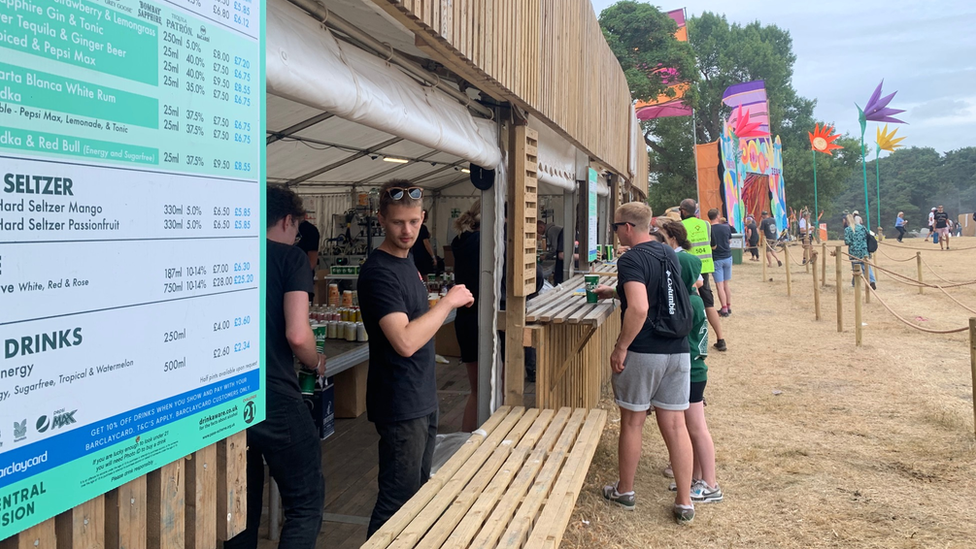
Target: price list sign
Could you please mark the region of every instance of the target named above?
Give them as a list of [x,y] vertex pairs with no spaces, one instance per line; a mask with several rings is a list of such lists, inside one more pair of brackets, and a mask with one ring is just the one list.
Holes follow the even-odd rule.
[[0,354],[0,540],[254,424],[264,418],[262,335],[264,240],[264,0],[0,0]]

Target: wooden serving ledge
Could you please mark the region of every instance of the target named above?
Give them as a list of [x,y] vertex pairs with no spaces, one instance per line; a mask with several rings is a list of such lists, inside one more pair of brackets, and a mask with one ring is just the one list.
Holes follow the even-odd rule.
[[[528,302],[526,316],[527,344],[537,349],[536,405],[541,408],[559,408],[565,406],[590,409],[598,406],[602,388],[610,380],[609,356],[619,334],[621,322],[616,300],[603,300],[597,303],[587,303],[585,295],[573,295],[585,287],[584,278],[581,274],[566,281],[558,287]],[[616,264],[604,264],[595,266],[595,274],[601,275],[600,284],[616,287]]]
[[363,549],[377,549],[497,547],[526,548],[558,547],[568,524],[607,419],[607,411],[564,408],[553,410],[500,407],[397,513],[363,545]]

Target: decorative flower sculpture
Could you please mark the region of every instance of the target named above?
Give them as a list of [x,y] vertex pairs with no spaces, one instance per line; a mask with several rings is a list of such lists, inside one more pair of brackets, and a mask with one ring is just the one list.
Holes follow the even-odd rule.
[[770,134],[759,129],[762,123],[754,122],[750,122],[749,111],[739,106],[736,113],[733,128],[733,132],[736,137],[741,140],[745,140],[763,137],[768,137]]
[[883,83],[883,79],[872,94],[863,110],[856,104],[859,114],[859,120],[861,132],[862,174],[863,174],[865,201],[865,211],[868,229],[871,225],[867,183],[864,136],[867,121],[890,123],[906,123],[892,116],[906,111],[887,107],[897,92],[881,97]]
[[883,129],[879,126],[877,130],[876,142],[878,152],[883,151],[881,150],[892,152],[897,148],[903,146],[899,143],[906,138],[904,137],[896,137],[897,131],[897,127],[889,133],[887,123]]
[[816,167],[816,152],[824,153],[832,156],[832,151],[844,148],[834,143],[840,136],[834,133],[834,126],[825,125],[821,128],[818,122],[813,133],[808,132],[813,153],[813,169],[814,181],[815,209],[814,214],[819,218],[820,212],[818,202]]
[[834,143],[840,136],[837,134],[833,134],[834,130],[833,126],[825,125],[821,128],[818,122],[813,133],[808,132],[811,146],[814,151],[832,155],[833,150],[844,148]]

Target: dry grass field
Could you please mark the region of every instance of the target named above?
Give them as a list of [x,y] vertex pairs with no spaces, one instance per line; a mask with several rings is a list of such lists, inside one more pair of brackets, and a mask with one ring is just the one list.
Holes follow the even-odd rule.
[[[718,477],[726,501],[699,505],[693,525],[676,526],[669,515],[673,496],[661,471],[667,460],[666,450],[652,417],[645,426],[642,462],[637,476],[637,509],[631,513],[604,503],[599,488],[615,480],[619,413],[608,394],[602,403],[612,414],[561,547],[566,548],[770,547],[941,548],[976,548],[976,452],[968,333],[941,335],[922,333],[899,322],[874,298],[864,306],[863,347],[855,347],[850,266],[844,262],[842,279],[844,332],[837,333],[834,258],[827,256],[827,286],[822,292],[823,321],[814,321],[812,278],[801,265],[792,264],[793,296],[787,297],[784,268],[770,269],[771,282],[762,280],[760,264],[747,261],[733,268],[733,315],[724,322],[729,351],[710,353],[706,415],[716,444]],[[925,263],[949,281],[960,282],[976,280],[976,238],[952,239],[953,251],[941,252],[937,246],[914,238],[899,246],[893,239],[883,243],[878,265],[915,278],[915,250],[921,250]],[[877,290],[890,307],[910,321],[931,329],[942,330],[965,327],[974,315],[932,287],[919,296],[917,290],[880,273]],[[970,309],[976,309],[976,284],[946,290]],[[927,282],[940,282],[927,266],[922,277]]]

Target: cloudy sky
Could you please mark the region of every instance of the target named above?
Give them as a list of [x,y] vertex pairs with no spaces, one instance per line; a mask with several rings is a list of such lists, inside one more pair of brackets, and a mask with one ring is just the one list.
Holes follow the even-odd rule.
[[[907,110],[900,117],[910,124],[898,131],[907,137],[903,145],[932,147],[941,152],[976,145],[976,1],[946,0],[939,2],[910,2],[906,0],[882,0],[797,2],[785,0],[673,0],[674,4],[651,3],[667,10],[685,7],[689,17],[708,11],[725,14],[731,22],[743,24],[758,20],[765,24],[773,24],[790,31],[797,60],[794,66],[793,85],[801,96],[818,99],[815,115],[819,120],[836,124],[838,131],[859,135],[855,102],[863,106],[881,79],[885,80],[884,93],[899,92],[888,106]],[[596,13],[613,4],[616,0],[591,0]],[[873,123],[869,123],[868,133],[873,135]]]

